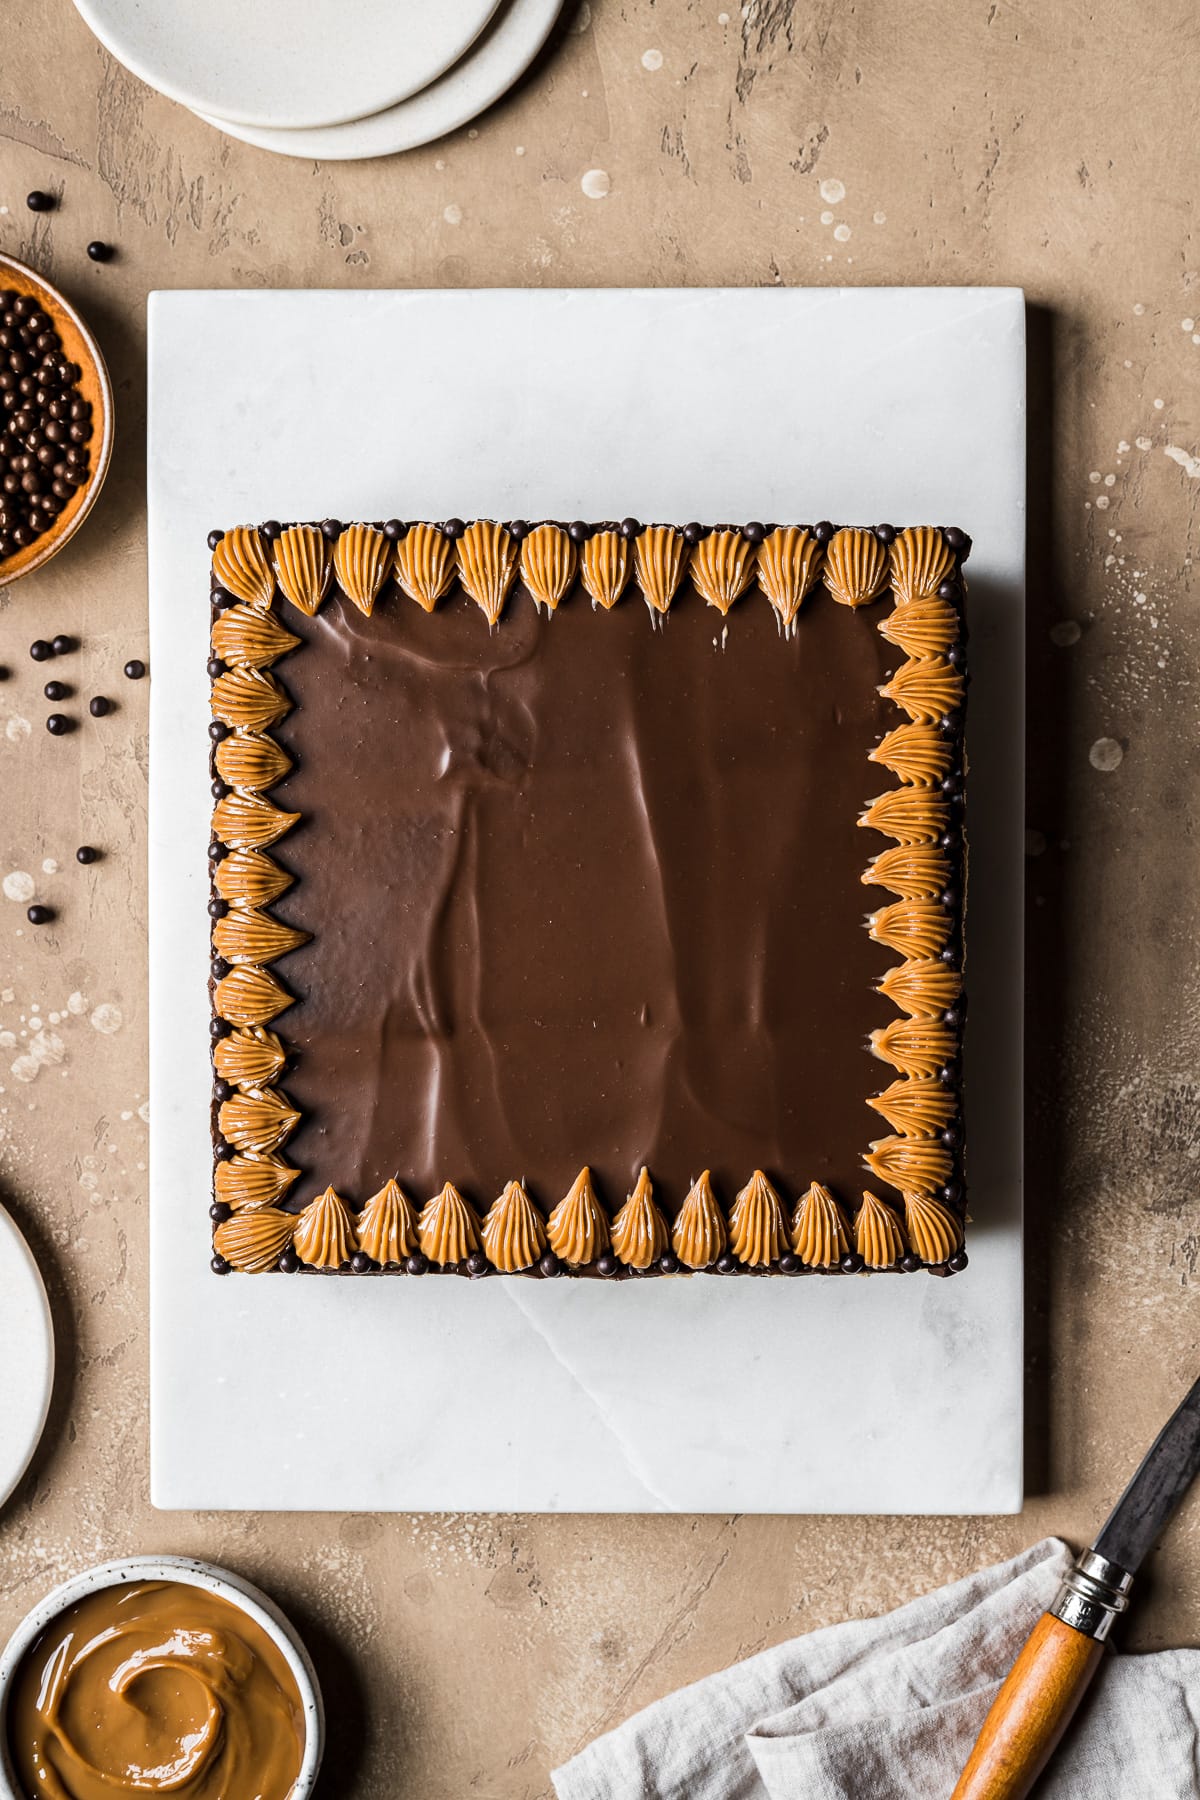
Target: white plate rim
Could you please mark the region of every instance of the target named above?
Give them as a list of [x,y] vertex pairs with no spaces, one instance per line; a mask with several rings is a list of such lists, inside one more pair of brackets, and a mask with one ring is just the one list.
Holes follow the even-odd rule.
[[[339,104],[331,115],[313,119],[247,111],[237,122],[261,129],[327,129],[368,117],[410,99],[438,80],[467,56],[498,10],[502,0],[473,0],[475,25],[463,43],[462,34],[455,34],[451,47],[425,59],[414,79],[382,84],[368,93],[367,97]],[[203,117],[214,104],[213,96],[203,94],[176,73],[165,72],[145,56],[140,46],[129,46],[106,13],[105,0],[73,0],[78,13],[103,47],[135,76],[156,91]],[[372,71],[390,66],[386,57],[371,65]]]
[[[548,41],[563,11],[565,0],[503,0],[500,9],[459,63],[422,91],[369,117],[318,130],[292,131],[249,127],[201,111],[196,116],[228,136],[261,149],[308,160],[333,161],[363,160],[413,150],[456,131],[497,103],[527,72]],[[478,91],[449,104],[473,72],[482,83]],[[515,37],[529,19],[535,21],[528,37]],[[512,61],[505,54],[511,37],[515,42]],[[448,103],[444,116],[437,116],[438,103]],[[494,61],[499,72],[489,74]],[[424,116],[433,111],[432,122]]]
[[[17,1419],[18,1445],[14,1462],[0,1464],[0,1507],[4,1506],[26,1473],[40,1442],[49,1412],[53,1392],[55,1365],[55,1347],[52,1316],[42,1274],[28,1242],[11,1214],[0,1203],[0,1278],[6,1279],[13,1274],[24,1287],[18,1289],[17,1307],[25,1313],[34,1330],[41,1325],[42,1351],[40,1362],[41,1385],[33,1410]],[[9,1442],[9,1424],[5,1420],[4,1443]],[[10,1310],[7,1297],[4,1310]]]

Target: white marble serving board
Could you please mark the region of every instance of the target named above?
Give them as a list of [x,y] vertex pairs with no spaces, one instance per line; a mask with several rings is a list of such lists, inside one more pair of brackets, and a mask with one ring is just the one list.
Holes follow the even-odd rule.
[[[1020,1508],[1022,1451],[1021,1020],[1023,786],[1024,306],[1014,289],[750,291],[168,292],[150,296],[149,451],[151,655],[152,1283],[152,1494],[171,1508],[999,1512]],[[972,532],[972,866],[968,1091],[971,1191],[970,1268],[960,1277],[669,1281],[616,1285],[508,1281],[215,1279],[209,1272],[207,777],[207,530],[262,517],[623,516],[957,522]]]

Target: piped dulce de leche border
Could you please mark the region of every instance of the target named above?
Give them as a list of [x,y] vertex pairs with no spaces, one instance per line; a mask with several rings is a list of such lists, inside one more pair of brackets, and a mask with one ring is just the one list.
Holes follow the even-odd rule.
[[[903,527],[640,525],[446,519],[440,522],[266,524],[211,533],[213,808],[212,845],[214,1132],[213,1271],[244,1271],[622,1277],[659,1274],[957,1272],[965,1267],[960,1055],[963,1012],[965,619],[962,570],[971,542],[958,528]],[[299,1173],[279,1155],[301,1119],[280,1085],[289,1051],[271,1025],[294,1002],[272,966],[308,939],[268,910],[293,879],[266,854],[299,820],[266,797],[292,764],[272,732],[293,704],[270,668],[302,644],[275,613],[276,596],[311,618],[335,588],[366,616],[388,595],[432,611],[457,586],[497,628],[518,580],[536,606],[552,613],[576,586],[606,611],[636,587],[656,621],[666,616],[684,581],[724,617],[757,586],[789,635],[817,583],[855,611],[892,601],[877,628],[906,657],[879,692],[896,706],[900,722],[865,754],[896,777],[857,821],[893,842],[869,863],[861,879],[896,896],[867,919],[869,935],[901,956],[876,985],[898,1016],[871,1036],[872,1051],[897,1072],[889,1087],[866,1100],[891,1129],[864,1152],[863,1165],[888,1197],[866,1190],[852,1218],[843,1201],[814,1181],[789,1213],[767,1175],[756,1169],[726,1209],[704,1172],[670,1225],[655,1199],[647,1169],[611,1219],[586,1168],[546,1217],[519,1181],[510,1181],[482,1217],[450,1180],[418,1210],[394,1177],[356,1211],[330,1186],[296,1214],[281,1204]]]

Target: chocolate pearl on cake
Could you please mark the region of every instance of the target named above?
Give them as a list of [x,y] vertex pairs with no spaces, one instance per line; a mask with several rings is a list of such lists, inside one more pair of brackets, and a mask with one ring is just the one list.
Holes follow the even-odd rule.
[[742,537],[750,544],[756,546],[762,543],[766,534],[764,525],[759,521],[751,521],[742,526]]
[[216,1145],[214,1152],[216,1160],[222,1162],[231,1160],[235,1154],[233,1145],[223,1141]]
[[278,1270],[286,1274],[294,1273],[301,1267],[299,1258],[294,1251],[289,1249],[284,1251],[280,1256],[276,1265]]
[[225,532],[215,529],[209,532],[207,536],[207,545],[210,550],[215,550],[222,540]]
[[211,679],[215,680],[225,672],[226,665],[220,658],[214,657],[208,660],[206,667],[206,671]]
[[216,1101],[222,1103],[230,1099],[235,1091],[231,1083],[223,1079],[217,1079],[214,1083],[214,1097]]
[[219,778],[212,782],[211,787],[211,792],[214,798],[219,799],[226,797],[230,790],[227,783]]
[[218,841],[214,841],[210,845],[208,853],[209,860],[213,862],[218,862],[226,856],[227,852],[226,846]]
[[270,542],[277,540],[282,534],[283,527],[278,520],[271,519],[263,523],[259,528],[262,535]]
[[586,543],[590,535],[590,528],[584,521],[574,520],[568,526],[568,535],[571,541],[578,546]]
[[540,1274],[545,1278],[553,1278],[559,1276],[562,1272],[561,1264],[554,1252],[547,1250],[540,1259],[537,1266]]
[[961,562],[965,562],[969,556],[972,546],[972,541],[968,534],[959,528],[951,527],[946,529],[943,535],[947,546],[955,552]]
[[211,1259],[210,1266],[213,1273],[223,1276],[229,1274],[231,1267],[230,1263],[223,1257],[215,1253]]
[[132,659],[124,665],[123,673],[129,680],[138,680],[144,678],[146,671],[145,663],[139,659]]
[[779,1271],[786,1275],[794,1275],[799,1273],[803,1266],[799,1257],[790,1251],[779,1258]]
[[88,845],[83,845],[76,850],[76,860],[83,865],[90,865],[100,860],[101,852],[97,849]]
[[442,529],[443,535],[452,541],[462,536],[465,529],[465,524],[461,519],[451,518],[443,522]]
[[217,956],[212,959],[211,970],[213,977],[218,982],[223,980],[230,972],[232,965],[222,957]]
[[490,1272],[491,1266],[485,1254],[480,1250],[475,1250],[468,1256],[466,1264],[468,1274],[478,1278],[486,1275]]
[[26,205],[29,210],[36,213],[48,212],[55,209],[56,203],[55,197],[43,190],[34,190],[28,193],[26,199]]
[[47,716],[46,727],[51,735],[65,735],[73,729],[73,722],[68,716],[58,713],[53,713]]
[[682,535],[684,540],[689,546],[693,547],[699,543],[705,534],[704,529],[698,521],[690,521],[683,526]]
[[213,741],[218,742],[223,740],[229,733],[229,728],[223,721],[214,719],[208,726],[208,734]]
[[506,528],[513,542],[520,543],[528,535],[529,526],[527,521],[519,519],[508,522]]
[[659,1258],[658,1267],[660,1272],[665,1275],[672,1275],[677,1273],[680,1265],[677,1256],[672,1252],[666,1252]]
[[224,1223],[232,1214],[232,1210],[227,1203],[216,1201],[209,1206],[209,1217],[216,1223]]
[[924,1267],[920,1257],[910,1251],[900,1259],[899,1267],[903,1273],[909,1274],[917,1272]]
[[112,709],[113,703],[107,696],[97,695],[92,698],[89,703],[89,711],[92,716],[98,718],[106,716]]
[[67,634],[58,634],[52,641],[51,647],[56,657],[73,653],[77,647],[76,641]]
[[349,1266],[354,1274],[364,1274],[373,1270],[375,1265],[369,1255],[361,1251],[354,1253],[350,1259]]
[[416,1276],[420,1276],[427,1272],[428,1266],[427,1258],[419,1251],[407,1257],[405,1267],[408,1274]]
[[855,1274],[863,1270],[863,1259],[856,1251],[849,1251],[840,1259],[840,1267],[846,1274]]
[[54,910],[47,905],[34,903],[27,910],[27,919],[32,925],[39,926],[51,922],[55,916]]
[[51,644],[47,640],[37,639],[31,643],[29,651],[30,657],[35,661],[39,662],[50,659],[55,654]]
[[960,1272],[968,1266],[969,1258],[965,1249],[960,1249],[949,1258],[946,1266],[954,1273]]
[[384,524],[382,529],[385,537],[391,542],[396,542],[402,539],[406,533],[406,525],[399,519],[389,519]]
[[825,545],[831,540],[834,534],[834,526],[829,520],[820,520],[812,528],[812,536],[818,544]]
[[45,684],[43,691],[45,698],[53,702],[59,702],[68,698],[72,691],[68,685],[60,681],[52,680]]
[[886,523],[875,526],[875,537],[885,545],[889,546],[894,542],[897,535],[896,529],[893,525]]
[[208,904],[208,914],[215,919],[223,918],[229,910],[228,902],[219,897],[214,897]]
[[630,541],[636,539],[640,534],[642,528],[640,522],[632,516],[626,516],[620,523],[618,530],[623,539]]
[[336,541],[341,534],[343,527],[341,522],[332,518],[328,518],[322,522],[321,531],[325,538],[330,541]]
[[227,1022],[220,1018],[214,1017],[210,1022],[210,1037],[214,1042],[218,1041],[228,1034],[230,1028]]

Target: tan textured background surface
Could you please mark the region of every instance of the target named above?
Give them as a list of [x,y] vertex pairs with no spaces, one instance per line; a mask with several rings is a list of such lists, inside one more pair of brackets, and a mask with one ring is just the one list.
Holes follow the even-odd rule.
[[[605,0],[569,8],[562,30],[520,91],[470,131],[402,159],[341,167],[288,162],[234,145],[138,84],[99,50],[64,0],[9,0],[0,84],[0,247],[34,261],[82,304],[107,346],[122,413],[115,468],[95,520],[54,566],[1,597],[0,871],[29,870],[61,918],[40,932],[0,898],[0,1189],[42,1254],[58,1313],[63,1368],[50,1429],[33,1471],[0,1518],[0,1636],[54,1579],[92,1560],[130,1550],[196,1551],[228,1562],[273,1589],[311,1633],[333,1705],[331,1793],[370,1800],[544,1797],[551,1764],[669,1687],[798,1630],[887,1607],[1049,1531],[1089,1536],[1147,1437],[1197,1370],[1200,1142],[1196,863],[1200,657],[1194,564],[1200,491],[1200,257],[1194,234],[1197,25],[1189,0],[1040,5],[990,0],[750,0]],[[142,419],[145,293],[159,285],[1019,282],[1033,301],[1030,884],[1030,1504],[1021,1520],[611,1519],[155,1516],[146,1499],[145,691],[118,673],[145,645]],[[1132,1639],[1140,1647],[1200,1639],[1200,1509],[1194,1497],[1160,1554]],[[68,674],[120,699],[119,713],[52,741],[29,640],[66,629],[86,639]],[[22,200],[34,184],[63,190],[62,210],[36,220]],[[1088,757],[1100,737],[1123,747],[1120,767],[1101,773]],[[97,269],[82,252],[95,235],[116,243],[120,260]],[[369,1393],[347,1368],[347,1401],[374,1430]],[[106,846],[107,861],[86,871],[72,857],[81,840]],[[595,168],[610,175],[608,198],[588,199],[580,181]],[[350,365],[353,347],[328,344],[330,379]],[[780,1371],[779,1407],[805,1371]]]

